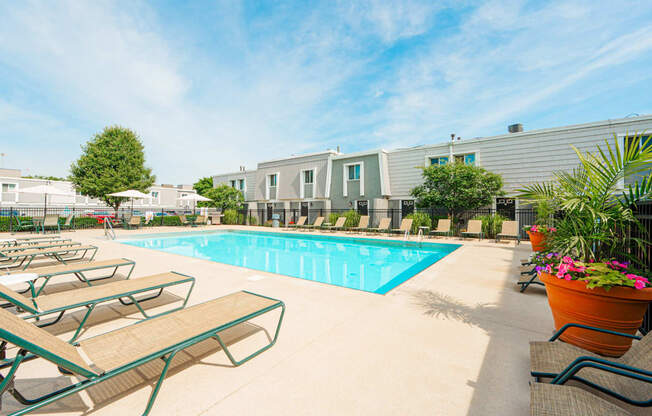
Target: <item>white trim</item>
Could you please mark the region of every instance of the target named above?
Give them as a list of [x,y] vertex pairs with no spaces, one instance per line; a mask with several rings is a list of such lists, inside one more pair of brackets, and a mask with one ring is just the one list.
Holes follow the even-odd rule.
[[[20,186],[18,181],[14,182],[10,180],[11,181],[8,181],[4,180],[0,182],[0,202],[4,202],[17,203],[19,202],[19,192],[20,192],[19,188]],[[14,189],[15,196],[14,201],[3,201],[2,196],[3,192],[1,187],[5,184],[10,184],[15,185],[15,191]],[[18,178],[16,179],[20,179],[22,178]]]
[[329,157],[333,155],[338,155],[341,154],[333,150],[327,150],[329,151],[313,153],[298,155],[293,155],[286,157],[282,158],[274,159],[258,162],[258,169],[262,168],[261,165],[289,160],[296,159],[319,156],[322,155],[329,155]]
[[[275,172],[267,174],[266,173],[265,180],[265,186],[266,192],[265,199],[268,201],[278,201],[279,193],[280,172]],[[276,186],[275,184],[276,192],[276,196],[274,200],[270,200],[270,192],[269,177],[276,175]]]
[[359,179],[354,179],[350,181],[359,181],[360,187],[359,185],[360,196],[364,196],[364,161],[357,161],[347,164],[343,164],[343,196],[348,198],[348,167],[351,166],[360,165],[360,175]]
[[375,150],[363,151],[354,153],[342,154],[333,157],[334,160],[346,159],[351,158],[355,158],[365,156],[373,155],[377,153],[387,153],[389,152],[384,149],[373,149]]
[[327,164],[326,180],[324,194],[324,198],[329,200],[330,196],[331,184],[332,162],[332,156],[329,156]]
[[301,169],[300,174],[300,185],[299,196],[302,201],[305,197],[305,172],[311,171],[312,172],[313,180],[312,184],[313,188],[313,197],[314,199],[315,191],[315,182],[317,174],[317,167],[316,166],[309,168],[305,169]]
[[385,182],[383,165],[384,165],[382,156],[383,152],[378,152],[378,160],[379,170],[378,168],[380,179],[380,188],[381,196],[385,196],[390,194],[389,193],[385,188]]
[[424,166],[426,167],[431,166],[430,161],[433,158],[449,157],[449,163],[455,163],[455,156],[461,156],[471,154],[475,154],[475,158],[474,165],[477,166],[481,166],[480,161],[480,150],[471,150],[469,151],[458,152],[440,153],[431,153],[427,154],[424,158]]

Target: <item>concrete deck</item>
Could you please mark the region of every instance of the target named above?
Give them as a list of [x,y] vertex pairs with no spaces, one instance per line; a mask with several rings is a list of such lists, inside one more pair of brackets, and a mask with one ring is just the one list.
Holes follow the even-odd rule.
[[[553,325],[543,287],[531,287],[522,295],[517,287],[519,259],[529,256],[530,244],[499,244],[466,240],[461,248],[385,295],[380,295],[120,244],[102,239],[101,229],[63,233],[74,240],[100,246],[97,259],[126,257],[137,261],[132,278],[172,270],[195,276],[198,282],[188,304],[194,304],[243,289],[282,299],[288,307],[277,345],[241,367],[233,368],[215,341],[208,341],[178,355],[155,404],[152,415],[298,414],[305,415],[521,415],[529,413],[529,341],[549,338]],[[156,361],[49,406],[36,413],[63,415],[122,415],[141,414],[162,365]],[[54,366],[40,359],[22,365],[15,385],[30,395],[47,392],[75,380],[60,374]],[[117,303],[99,308],[83,338],[140,320],[134,309]],[[240,357],[267,341],[264,331],[247,324],[228,333],[233,352]],[[79,310],[49,330],[65,338],[81,315]],[[175,290],[152,302],[151,309],[162,309],[184,292]],[[22,408],[9,394],[4,395],[1,415]],[[174,227],[162,227],[151,230],[117,231],[118,237],[129,234],[182,231]],[[52,285],[50,291],[63,290],[74,284],[71,280]],[[271,331],[276,315],[258,321]]]

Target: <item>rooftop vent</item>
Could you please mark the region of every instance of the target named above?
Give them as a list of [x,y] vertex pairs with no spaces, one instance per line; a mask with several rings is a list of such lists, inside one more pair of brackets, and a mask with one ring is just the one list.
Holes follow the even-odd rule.
[[520,123],[516,123],[518,124],[513,124],[508,126],[508,132],[511,133],[523,132],[523,125]]

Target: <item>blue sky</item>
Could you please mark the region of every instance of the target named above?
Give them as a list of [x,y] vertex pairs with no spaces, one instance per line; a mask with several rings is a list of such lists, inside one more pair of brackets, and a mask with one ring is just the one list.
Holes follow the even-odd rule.
[[238,169],[241,164],[253,169],[257,161],[341,146],[342,151],[401,147],[445,141],[453,132],[464,138],[505,133],[507,124],[522,122],[527,130],[652,113],[652,3],[648,1],[402,1],[247,2],[227,1],[182,2],[170,1],[147,2],[121,1],[0,2],[0,152],[6,153],[5,167],[21,168],[28,174],[67,175],[70,163],[79,155],[81,145],[106,125],[119,124],[134,129],[145,143],[147,162],[162,183],[189,183],[201,176]]

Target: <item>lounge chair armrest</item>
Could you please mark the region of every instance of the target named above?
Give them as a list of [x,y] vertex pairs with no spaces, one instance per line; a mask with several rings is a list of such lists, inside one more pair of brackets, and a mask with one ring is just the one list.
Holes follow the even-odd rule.
[[574,323],[568,323],[558,330],[549,340],[550,343],[556,340],[562,335],[565,330],[569,328],[574,327],[605,333],[613,335],[617,335],[633,339],[639,340],[642,338],[639,336],[633,335],[614,331],[596,327],[594,327],[582,324]]
[[562,372],[551,381],[551,384],[563,384],[574,376],[583,368],[593,368],[622,376],[639,380],[652,384],[652,372],[620,363],[596,357],[583,356],[585,357],[579,357],[575,360]]

